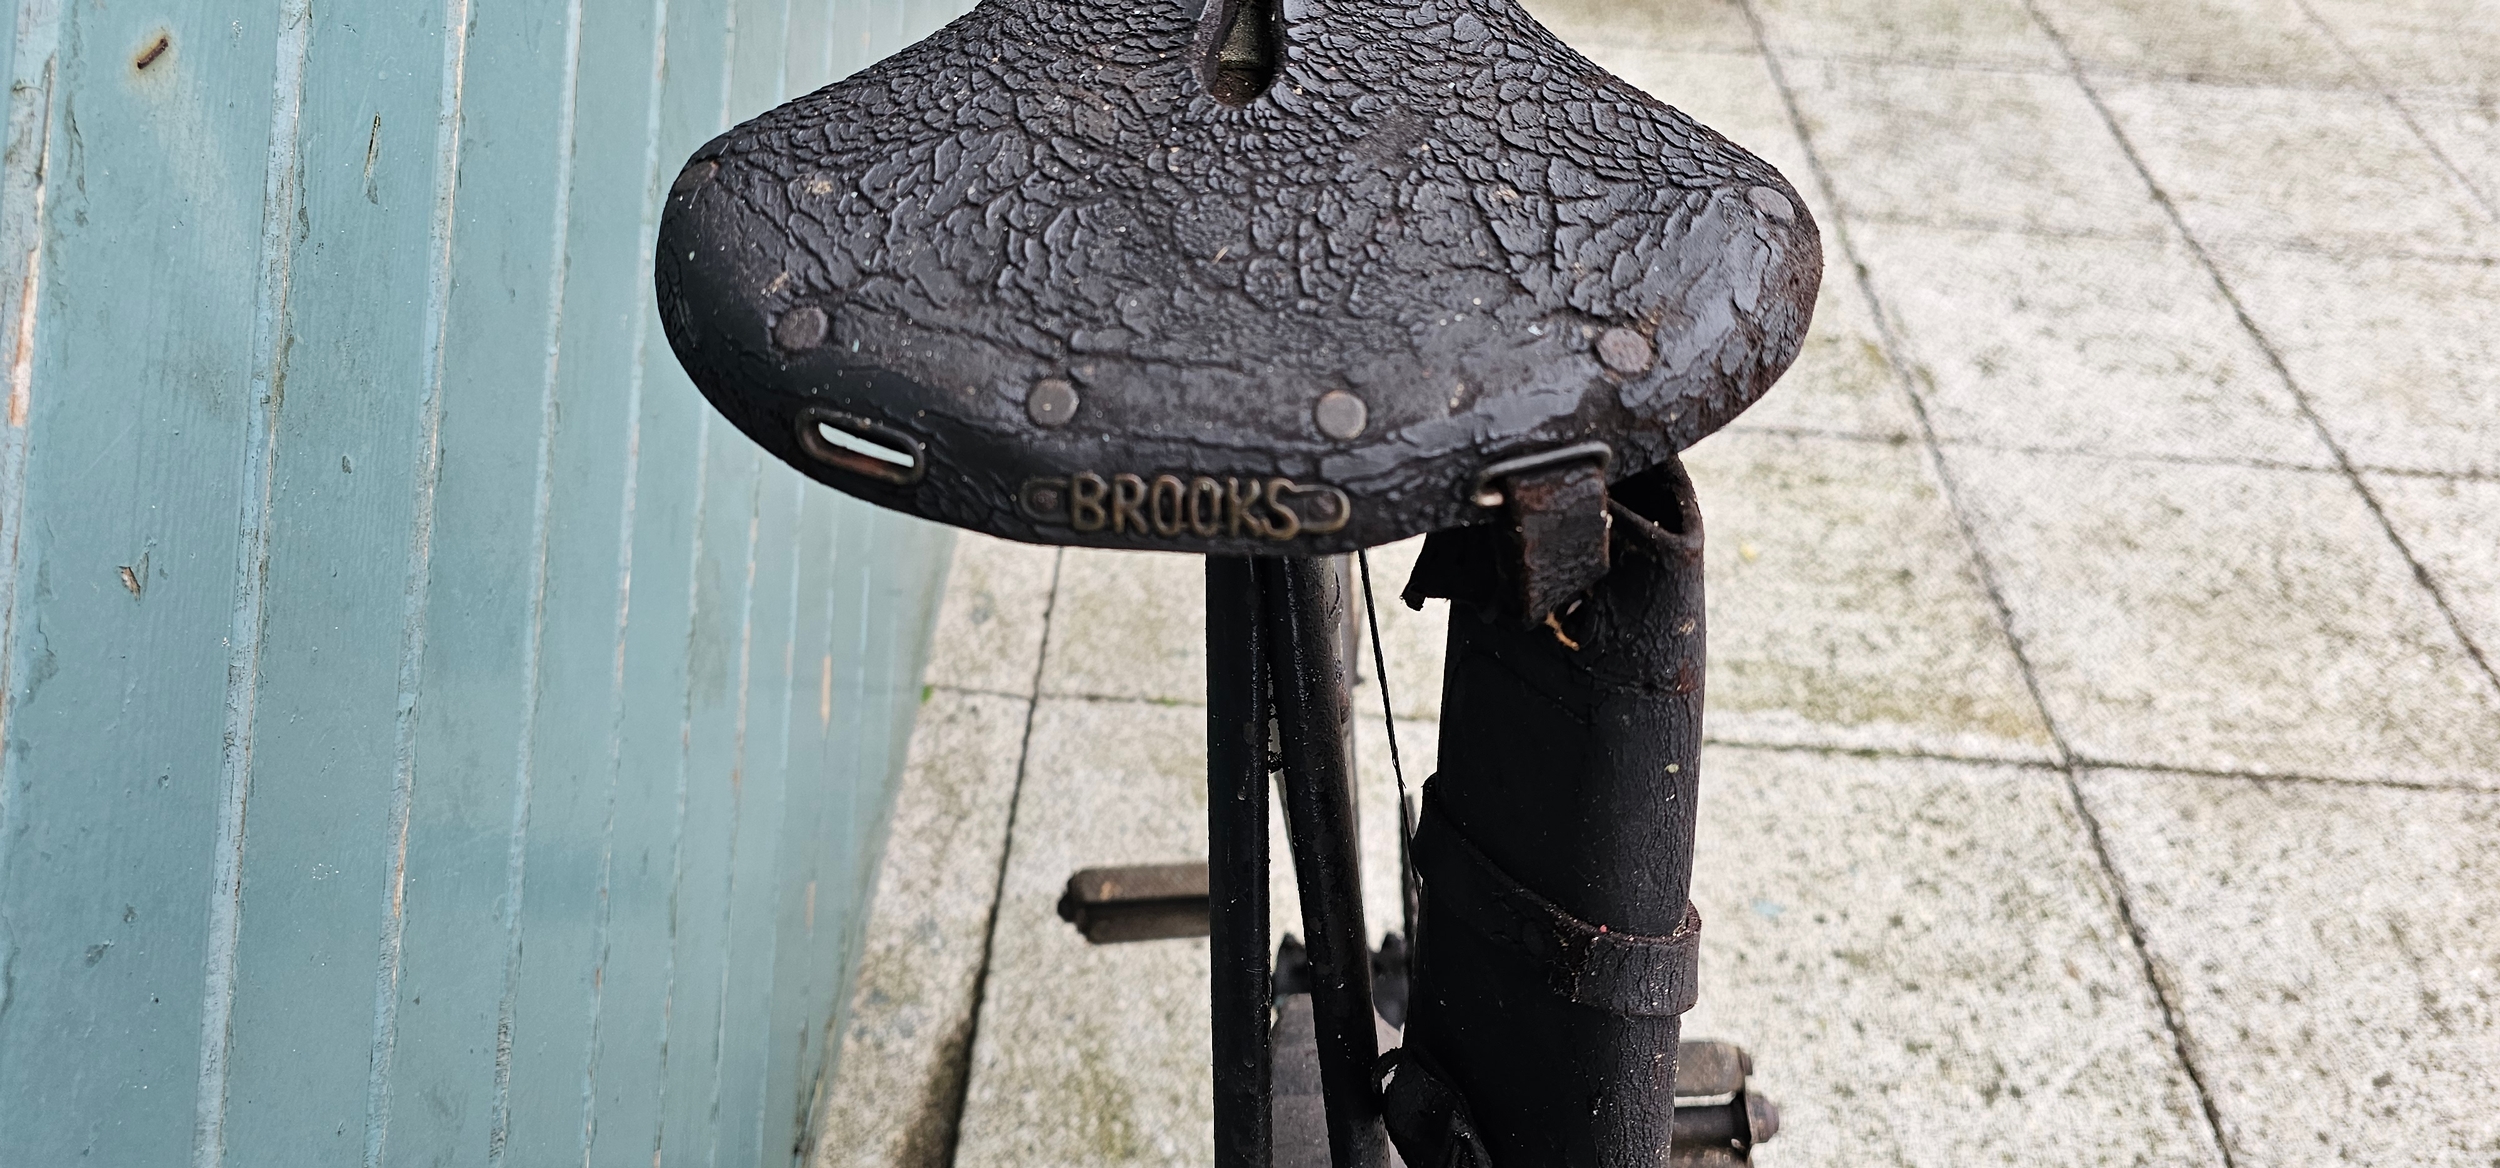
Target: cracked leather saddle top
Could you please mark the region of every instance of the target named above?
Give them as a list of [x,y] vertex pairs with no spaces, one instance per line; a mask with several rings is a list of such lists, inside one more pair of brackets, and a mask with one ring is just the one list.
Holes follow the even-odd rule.
[[739,126],[698,150],[671,187],[657,248],[660,313],[674,350],[709,400],[756,442],[819,480],[876,503],[1020,541],[1204,551],[1320,554],[1488,519],[1508,473],[1578,461],[1615,480],[1648,468],[1709,433],[1761,395],[1799,351],[1820,275],[1819,236],[1798,195],[1771,166],[1585,59],[1504,0],[983,0],[975,11],[885,62]]

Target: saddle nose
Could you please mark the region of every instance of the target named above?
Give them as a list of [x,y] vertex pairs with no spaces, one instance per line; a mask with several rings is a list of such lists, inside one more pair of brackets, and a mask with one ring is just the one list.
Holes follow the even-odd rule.
[[1645,470],[1722,424],[1766,390],[1798,351],[1820,275],[1819,235],[1795,192],[1772,167],[1572,52],[1507,0],[1212,0],[1205,4],[988,0],[962,20],[862,73],[747,122],[696,151],[671,187],[655,271],[665,332],[699,389],[742,431],[807,474],[873,502],[1012,539],[1227,553],[1328,554],[1485,519],[1486,469],[1541,458],[1587,456],[1616,478]]

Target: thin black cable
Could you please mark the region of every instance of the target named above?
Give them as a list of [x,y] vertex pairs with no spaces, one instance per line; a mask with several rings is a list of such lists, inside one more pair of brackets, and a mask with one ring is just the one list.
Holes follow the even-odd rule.
[[1395,726],[1394,708],[1391,702],[1367,551],[1358,551],[1357,558],[1362,579],[1367,622],[1375,665],[1375,678],[1381,697],[1389,751],[1398,789],[1401,893],[1401,904],[1407,944],[1413,947],[1415,925],[1413,913],[1417,900],[1416,879],[1412,864],[1413,811],[1403,773]]

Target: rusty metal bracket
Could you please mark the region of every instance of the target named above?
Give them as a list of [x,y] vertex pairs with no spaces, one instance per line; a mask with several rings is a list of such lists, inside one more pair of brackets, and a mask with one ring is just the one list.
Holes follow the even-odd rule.
[[[1478,507],[1502,509],[1503,520],[1465,530],[1472,538],[1445,531],[1436,536],[1440,555],[1430,544],[1403,599],[1417,607],[1424,596],[1439,596],[1479,603],[1517,619],[1523,627],[1535,627],[1605,576],[1610,569],[1611,514],[1606,480],[1613,464],[1613,450],[1604,442],[1590,441],[1490,464],[1477,473],[1469,496]],[[1447,556],[1463,542],[1481,543],[1495,528],[1504,536],[1498,571],[1493,580],[1471,572]]]

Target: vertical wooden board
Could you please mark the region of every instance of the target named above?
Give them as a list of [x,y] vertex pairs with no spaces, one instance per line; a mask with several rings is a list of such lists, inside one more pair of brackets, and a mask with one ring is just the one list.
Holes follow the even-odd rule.
[[386,1164],[484,1163],[501,1140],[507,1080],[502,1072],[509,989],[519,948],[517,847],[524,845],[533,758],[527,750],[538,664],[546,488],[541,455],[549,424],[550,364],[574,59],[574,12],[567,0],[481,0],[468,9],[444,335],[439,435],[444,470],[434,491],[430,570],[425,574],[424,641],[411,744],[400,969],[385,1090],[392,1101],[381,1157]]
[[[663,1149],[663,1089],[677,984],[672,909],[678,894],[682,823],[689,793],[686,745],[696,518],[705,488],[710,410],[685,378],[656,326],[648,270],[633,275],[643,345],[633,460],[628,613],[623,658],[618,773],[608,890],[606,953],[592,1068],[592,1165],[641,1166]],[[664,190],[687,154],[718,131],[726,62],[726,25],[720,0],[676,0],[663,9],[661,89],[653,109],[655,182]]]
[[953,536],[949,529],[899,513],[872,512],[874,563],[864,587],[869,636],[863,692],[854,699],[863,716],[857,732],[860,757],[846,787],[840,853],[847,861],[840,880],[842,917],[827,929],[835,951],[830,967],[845,973],[830,1006],[829,1023],[838,1028],[849,1003],[848,974],[857,968],[864,943],[867,910],[922,691],[920,679],[939,605]]
[[746,121],[780,104],[788,95],[788,46],[794,6],[807,0],[728,0],[732,25],[730,83],[725,91],[722,129]]
[[762,1126],[765,1157],[778,1163],[774,1139],[787,1140],[795,1158],[804,1153],[815,1109],[816,1055],[825,1038],[825,1019],[836,1004],[829,997],[844,975],[818,958],[818,922],[839,913],[827,895],[834,895],[823,841],[828,833],[838,779],[825,764],[835,733],[835,633],[840,605],[840,577],[835,556],[849,510],[832,490],[810,487],[800,510],[800,609],[803,614],[803,699],[790,724],[790,813],[783,824],[783,852],[791,858],[780,917],[780,943],[773,954],[773,1014],[765,1034],[765,1113]]
[[[662,1113],[664,1159],[716,1162],[723,1071],[730,912],[742,801],[747,723],[763,697],[756,679],[769,673],[770,648],[755,639],[757,533],[764,455],[746,436],[720,418],[706,416],[704,501],[698,519],[686,706],[686,795],[671,934],[673,969]],[[760,112],[779,99],[781,58],[779,42],[787,0],[729,0],[728,72],[714,131]]]
[[786,873],[780,884],[773,963],[771,1010],[751,1038],[765,1063],[762,1110],[757,1119],[757,1141],[766,1162],[779,1162],[784,1147],[795,1157],[804,1150],[814,1094],[802,1071],[814,1041],[822,1040],[814,1022],[824,1013],[830,984],[838,983],[840,971],[824,969],[814,960],[813,938],[825,874],[819,840],[832,783],[822,764],[831,729],[834,601],[832,550],[839,520],[833,492],[808,482],[801,490],[797,528],[798,572],[795,595],[798,620],[794,633],[793,709],[784,746],[790,771],[784,817],[777,826]]
[[610,871],[620,857],[612,850],[611,824],[637,809],[618,806],[622,622],[626,600],[626,530],[642,351],[630,342],[647,320],[647,277],[658,190],[650,122],[660,61],[656,2],[582,5],[562,302],[550,448],[545,597],[531,757],[534,765],[520,917],[523,945],[514,1010],[505,1162],[514,1165],[578,1163],[589,1153],[594,1022],[605,1003]]
[[754,646],[740,744],[730,888],[725,915],[728,930],[721,1016],[722,1052],[715,1109],[718,1130],[714,1164],[758,1164],[767,1067],[767,1028],[773,1005],[778,906],[789,876],[780,827],[791,811],[789,736],[796,695],[798,605],[800,492],[814,486],[777,460],[765,459],[758,501],[751,635]]
[[865,901],[872,887],[877,848],[903,756],[902,744],[881,741],[895,724],[907,726],[917,709],[919,672],[945,563],[930,556],[950,539],[944,528],[846,499],[841,504],[857,514],[846,526],[857,531],[842,582],[852,616],[845,647],[837,649],[837,675],[844,680],[834,699],[843,722],[832,797],[834,808],[826,854],[831,871],[820,893],[833,908],[818,921],[823,967],[843,975],[828,1003],[827,1025],[837,1025],[848,998],[842,991],[857,963],[864,931]]
[[829,554],[826,558],[828,626],[822,677],[829,684],[820,702],[825,732],[812,759],[795,764],[814,776],[806,853],[815,867],[814,910],[802,943],[806,968],[825,982],[800,1025],[807,1030],[795,1053],[794,1081],[786,1091],[804,1094],[810,1121],[825,1072],[825,1028],[842,1006],[840,992],[852,968],[843,960],[843,906],[865,893],[846,882],[854,859],[846,854],[847,817],[851,812],[851,787],[856,771],[860,711],[854,679],[861,666],[867,617],[867,591],[860,586],[860,566],[867,562],[877,510],[847,496],[829,496]]
[[[23,508],[0,772],[0,1142],[10,1163],[180,1164],[189,1154],[198,1084],[207,891],[214,858],[241,471],[253,409],[252,340],[269,138],[277,3],[236,1],[211,11],[68,6],[58,42],[86,49],[18,64],[26,75],[52,77],[50,92],[13,92],[33,119],[32,155],[11,155],[10,167],[44,166],[41,270],[18,490]],[[174,45],[143,71],[133,61],[162,32]]]
[[409,670],[411,590],[423,579],[428,496],[434,487],[433,409],[439,374],[432,330],[439,316],[446,13],[441,5],[366,0],[314,7],[304,63],[300,156],[302,190],[272,450],[262,641],[245,839],[224,1150],[227,1163],[257,1165],[361,1162],[387,1118],[388,1094],[374,1089],[389,1064],[399,916]]
[[680,848],[670,924],[672,979],[666,1040],[662,1110],[664,1161],[710,1162],[721,1064],[728,898],[739,806],[740,737],[751,694],[754,524],[759,491],[760,452],[727,422],[711,418],[706,425],[706,481],[698,522],[685,715],[685,777]]
[[834,80],[831,56],[833,25],[832,0],[791,0],[788,32],[786,37],[784,71],[787,94],[792,97],[811,92]]
[[[846,1007],[873,862],[874,838],[863,838],[857,815],[881,815],[890,805],[892,778],[884,780],[885,794],[860,799],[861,784],[876,785],[863,738],[879,720],[869,716],[865,686],[858,680],[874,663],[872,645],[875,593],[869,584],[879,565],[910,565],[880,559],[876,543],[888,516],[845,496],[829,500],[842,535],[829,567],[830,637],[825,652],[826,720],[813,769],[795,761],[794,788],[813,772],[818,785],[808,792],[806,893],[801,922],[776,981],[783,995],[772,1031],[773,1084],[767,1095],[790,1100],[795,1156],[804,1155],[814,1104],[830,1067],[829,1035]],[[894,33],[879,30],[875,6],[856,0],[824,0],[826,69],[844,76],[917,39],[968,6],[945,0],[937,13],[904,17]],[[934,557],[935,576],[922,577],[932,589],[944,568],[944,554],[951,541],[940,528],[919,552]],[[906,725],[916,707],[919,660],[908,661],[901,715]],[[925,653],[926,633],[908,643]]]
[[882,513],[878,518],[887,529],[879,575],[880,590],[871,602],[883,618],[878,622],[887,638],[873,656],[875,689],[865,700],[866,707],[883,715],[864,737],[871,761],[858,773],[859,795],[851,821],[856,859],[847,879],[859,894],[843,903],[852,908],[843,928],[846,948],[840,969],[854,968],[864,936],[865,898],[872,884],[908,751],[908,743],[921,692],[920,680],[940,602],[953,535],[948,528],[899,513]]
[[866,17],[874,0],[828,0],[832,33],[829,43],[828,56],[830,70],[835,77],[844,77],[863,68],[877,58],[869,52],[874,37]]
[[647,1164],[660,1142],[661,1079],[673,981],[671,926],[686,772],[684,749],[690,565],[702,422],[680,392],[682,381],[647,363],[637,430],[628,612],[623,641],[617,774],[607,863],[606,922],[589,1088],[592,1094],[592,1165]]
[[[856,813],[855,788],[866,756],[862,736],[873,723],[862,698],[873,638],[872,590],[867,585],[865,567],[876,554],[882,516],[877,510],[846,497],[836,505],[847,513],[839,529],[834,558],[838,597],[832,651],[834,664],[833,731],[824,762],[829,809],[820,851],[830,879],[820,886],[820,897],[833,894],[835,903],[858,894],[852,879],[863,865],[854,845],[849,817]],[[820,920],[817,938],[822,968],[847,969],[848,944],[839,921]]]
[[[841,571],[842,624],[833,657],[843,681],[832,698],[836,716],[816,852],[822,860],[808,950],[818,980],[793,1085],[813,1107],[834,1072],[832,1038],[844,1024],[863,943],[867,906],[909,735],[922,690],[919,683],[953,542],[952,530],[845,499],[836,500],[848,537],[836,565]],[[890,743],[879,739],[899,725],[904,738]]]

